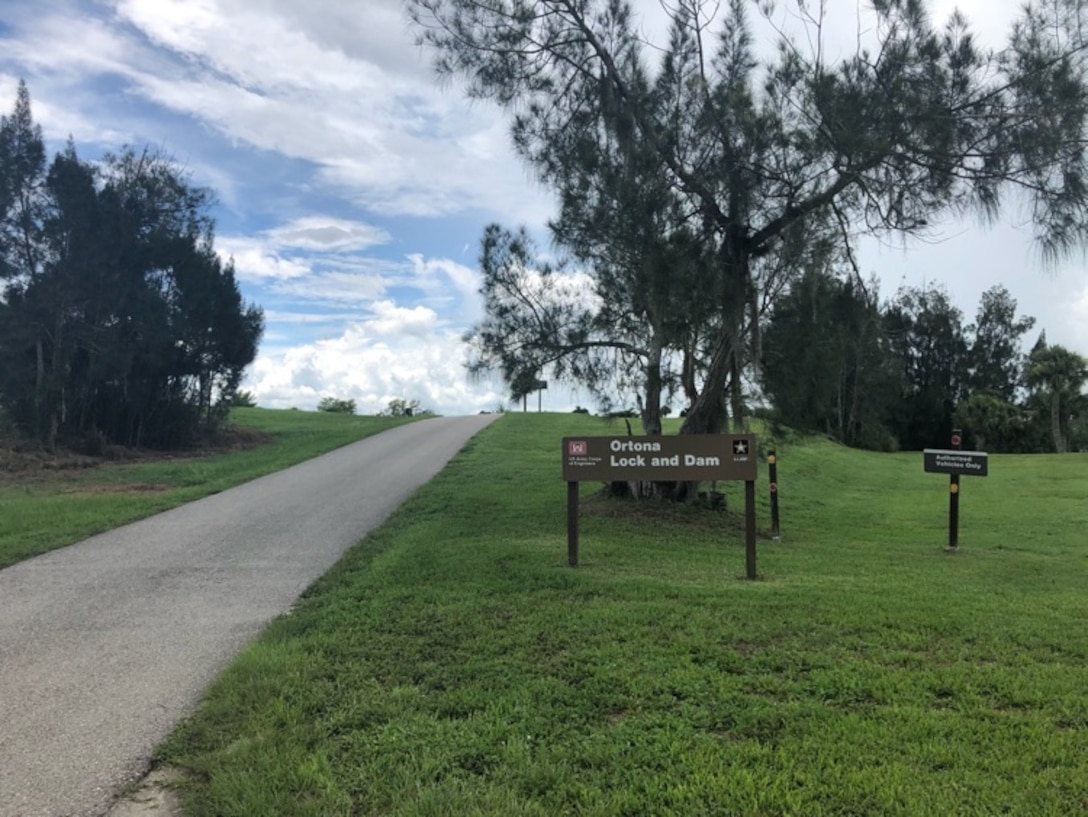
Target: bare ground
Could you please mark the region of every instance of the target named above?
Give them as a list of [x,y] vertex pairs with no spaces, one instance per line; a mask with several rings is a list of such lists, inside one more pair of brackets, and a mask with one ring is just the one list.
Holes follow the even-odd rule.
[[176,451],[110,446],[100,455],[94,456],[69,448],[58,446],[55,451],[47,451],[36,443],[7,435],[0,435],[0,486],[46,481],[55,482],[73,481],[92,471],[115,464],[156,461],[181,461],[254,447],[268,441],[268,436],[250,429],[232,429],[219,435],[216,439],[196,448]]
[[104,817],[183,817],[180,798],[176,790],[176,785],[182,778],[181,772],[168,768],[159,768],[151,771],[128,792],[113,805]]

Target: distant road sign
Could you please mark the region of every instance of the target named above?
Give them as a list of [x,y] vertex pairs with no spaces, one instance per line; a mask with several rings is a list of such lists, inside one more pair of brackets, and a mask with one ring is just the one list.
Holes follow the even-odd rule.
[[988,456],[987,452],[933,449],[925,449],[923,453],[924,457],[924,470],[928,473],[936,473],[956,475],[987,476],[988,472]]

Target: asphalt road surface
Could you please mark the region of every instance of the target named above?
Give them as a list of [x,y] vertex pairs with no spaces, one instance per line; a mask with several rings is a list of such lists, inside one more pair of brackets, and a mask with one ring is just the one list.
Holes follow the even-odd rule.
[[90,817],[105,814],[120,789],[146,772],[152,750],[187,711],[226,663],[344,553],[443,467],[466,441],[495,417],[485,416],[429,419],[396,428],[285,470],[0,571],[0,816],[5,817]]

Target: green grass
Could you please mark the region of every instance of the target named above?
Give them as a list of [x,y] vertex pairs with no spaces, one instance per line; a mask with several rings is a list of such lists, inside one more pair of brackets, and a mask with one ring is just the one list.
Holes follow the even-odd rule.
[[267,474],[402,423],[408,419],[311,412],[234,408],[231,417],[233,425],[267,436],[265,443],[243,450],[213,455],[165,457],[138,463],[112,463],[81,471],[28,473],[20,480],[0,487],[0,568],[127,523]]
[[[584,484],[581,567],[565,567],[565,487],[560,478],[559,437],[571,433],[615,433],[589,417],[510,415],[489,428],[383,527],[354,549],[224,673],[200,708],[162,747],[160,760],[188,770],[187,811],[193,817],[244,815],[830,815],[1065,815],[1088,812],[1088,631],[1084,626],[1088,563],[1088,457],[992,456],[989,478],[964,480],[959,553],[946,553],[948,479],[923,472],[921,454],[858,453],[820,440],[778,440],[784,539],[759,542],[760,582],[744,581],[740,485],[729,486],[730,512],[603,502]],[[759,484],[761,528],[767,527],[765,470]]]

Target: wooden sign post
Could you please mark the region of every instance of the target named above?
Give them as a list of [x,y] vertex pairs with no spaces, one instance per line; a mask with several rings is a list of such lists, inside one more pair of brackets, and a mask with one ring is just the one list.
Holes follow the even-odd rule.
[[756,565],[755,484],[758,472],[757,441],[753,434],[723,434],[719,435],[682,435],[651,437],[563,437],[563,478],[568,482],[568,565],[577,567],[579,555],[578,506],[578,483],[584,481],[656,481],[669,482],[719,480],[745,481],[746,549],[746,572],[748,580],[757,578]]

